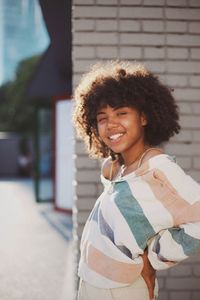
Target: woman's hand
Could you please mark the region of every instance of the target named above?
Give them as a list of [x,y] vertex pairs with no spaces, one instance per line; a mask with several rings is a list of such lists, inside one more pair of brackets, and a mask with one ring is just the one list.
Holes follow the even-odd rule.
[[150,299],[150,300],[154,300],[154,291],[155,283],[156,271],[155,271],[150,263],[147,254],[148,256],[148,253],[147,248],[144,252],[144,254],[142,256],[144,264],[144,266],[141,274],[147,285],[149,293]]

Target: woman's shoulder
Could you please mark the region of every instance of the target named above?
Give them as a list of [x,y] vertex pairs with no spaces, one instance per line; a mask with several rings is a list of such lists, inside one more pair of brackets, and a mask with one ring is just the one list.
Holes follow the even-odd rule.
[[143,162],[147,161],[151,158],[155,157],[161,154],[165,154],[163,149],[161,148],[149,148],[149,150],[144,157]]
[[120,165],[118,160],[114,160],[114,162],[111,157],[109,157],[105,159],[102,164],[101,171],[102,174],[105,178],[110,180],[111,179],[117,174],[120,168]]

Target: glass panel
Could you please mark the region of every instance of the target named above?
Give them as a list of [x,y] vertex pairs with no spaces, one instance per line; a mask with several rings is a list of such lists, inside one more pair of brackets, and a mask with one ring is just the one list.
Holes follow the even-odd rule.
[[40,107],[39,112],[39,130],[38,134],[39,144],[39,161],[38,159],[39,167],[38,197],[40,201],[52,200],[53,196],[52,181],[52,171],[51,173],[52,167],[51,145],[51,113],[50,109],[41,109]]

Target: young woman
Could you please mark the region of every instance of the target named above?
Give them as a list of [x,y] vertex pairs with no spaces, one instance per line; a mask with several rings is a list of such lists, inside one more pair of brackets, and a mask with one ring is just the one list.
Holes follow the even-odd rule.
[[84,228],[81,243],[81,254],[79,266],[80,285],[79,290],[79,300],[106,300],[110,299],[127,300],[144,300],[155,299],[158,291],[157,282],[155,278],[155,270],[161,270],[172,266],[192,255],[200,252],[200,186],[178,166],[173,156],[164,153],[160,145],[168,140],[180,130],[177,106],[169,88],[160,82],[158,78],[143,66],[121,61],[113,61],[94,65],[90,72],[84,75],[75,92],[76,105],[74,113],[74,123],[80,137],[85,141],[91,156],[105,159],[102,166],[101,180],[104,185],[104,190],[102,194],[97,200]]

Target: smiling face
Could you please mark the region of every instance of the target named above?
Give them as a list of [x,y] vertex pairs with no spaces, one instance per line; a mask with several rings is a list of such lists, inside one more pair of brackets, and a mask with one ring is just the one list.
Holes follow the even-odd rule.
[[97,125],[98,133],[100,137],[103,141],[112,151],[116,153],[120,153],[125,160],[129,161],[133,155],[139,151],[143,148],[145,144],[144,139],[144,127],[147,123],[146,119],[144,114],[140,113],[135,109],[131,107],[127,107],[113,108],[110,106],[106,106],[97,111]]

